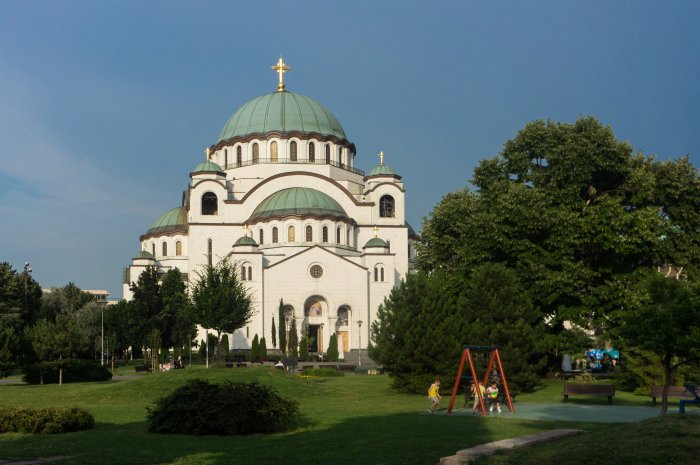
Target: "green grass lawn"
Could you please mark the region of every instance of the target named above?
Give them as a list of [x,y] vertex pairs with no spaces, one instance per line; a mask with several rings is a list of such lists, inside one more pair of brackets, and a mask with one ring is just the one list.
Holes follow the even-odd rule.
[[[195,368],[148,375],[122,381],[58,385],[0,385],[0,407],[81,406],[97,418],[94,430],[60,435],[33,436],[13,433],[0,435],[0,460],[12,460],[60,455],[71,456],[58,464],[281,464],[436,464],[440,457],[454,454],[457,450],[499,439],[518,436],[552,428],[573,427],[588,430],[584,437],[595,434],[614,439],[619,431],[638,426],[526,420],[464,416],[426,415],[428,400],[423,396],[399,394],[390,388],[390,379],[386,376],[347,376],[336,378],[303,378],[266,367],[252,367],[244,369],[213,369]],[[147,432],[145,407],[194,376],[219,383],[228,380],[254,380],[273,386],[283,395],[298,400],[303,418],[301,426],[289,433],[240,437],[196,437],[152,434]],[[561,386],[548,385],[534,394],[522,395],[518,401],[546,400],[548,388],[557,395],[549,401],[560,401]],[[613,462],[596,460],[573,462],[584,464]],[[443,389],[445,407],[449,399],[448,389]],[[508,460],[508,455],[493,460]],[[575,438],[564,442],[582,440]]]

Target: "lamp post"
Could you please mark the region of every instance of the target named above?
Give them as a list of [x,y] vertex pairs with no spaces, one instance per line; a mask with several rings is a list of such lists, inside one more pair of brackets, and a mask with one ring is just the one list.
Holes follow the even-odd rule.
[[358,366],[362,366],[361,354],[362,350],[361,345],[361,334],[362,320],[357,320],[358,326],[358,335],[359,345],[359,349]]
[[32,272],[32,269],[29,262],[25,262],[24,267],[24,283],[25,305],[25,325],[28,324],[28,279]]
[[101,364],[103,367],[105,362],[104,343],[104,305],[100,304],[101,312]]

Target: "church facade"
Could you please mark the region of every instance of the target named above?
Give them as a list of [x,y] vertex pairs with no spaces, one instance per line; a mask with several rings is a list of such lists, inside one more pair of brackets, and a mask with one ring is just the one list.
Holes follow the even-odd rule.
[[313,340],[311,352],[327,352],[330,335],[336,332],[340,354],[368,346],[370,327],[384,298],[408,274],[415,251],[415,234],[405,219],[405,188],[400,176],[386,164],[381,152],[378,164],[367,173],[356,167],[357,152],[336,117],[323,105],[312,98],[286,90],[283,77],[288,68],[281,59],[274,68],[279,74],[277,91],[256,98],[244,104],[226,122],[216,142],[206,149],[205,160],[194,167],[180,205],[160,216],[140,238],[141,249],[124,271],[123,290],[125,299],[132,299],[129,286],[148,265],[163,271],[176,267],[188,283],[195,282],[203,268],[226,257],[236,264],[242,280],[251,292],[256,313],[247,326],[230,335],[233,349],[249,349],[254,336],[265,337],[270,349],[272,321],[279,327],[278,308],[282,300],[287,320],[294,318],[298,329],[305,325]]

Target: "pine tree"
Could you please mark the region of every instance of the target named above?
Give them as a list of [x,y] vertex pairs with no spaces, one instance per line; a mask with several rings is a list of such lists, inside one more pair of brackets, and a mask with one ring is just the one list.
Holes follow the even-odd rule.
[[281,351],[285,354],[287,353],[287,328],[283,301],[281,298],[278,311],[279,330],[279,346]]
[[304,361],[309,360],[309,350],[308,352],[309,345],[308,330],[308,326],[304,323],[302,323],[301,334],[299,345],[299,358]]
[[288,352],[291,357],[299,357],[298,348],[298,335],[296,327],[296,322],[294,318],[290,319],[289,335]]
[[258,335],[256,333],[252,342],[251,351],[251,362],[257,362],[259,359],[259,348],[260,348]]
[[329,339],[329,346],[326,355],[327,360],[330,362],[337,362],[339,359],[339,355],[337,339],[337,334],[333,333]]
[[277,330],[275,324],[275,319],[273,314],[272,321],[271,333],[273,348],[277,348]]
[[260,339],[259,352],[259,357],[261,361],[262,362],[266,361],[267,357],[267,350],[266,341],[264,337]]
[[224,360],[228,360],[229,351],[230,351],[229,343],[229,339],[227,334],[223,334],[221,340],[220,345],[222,356]]

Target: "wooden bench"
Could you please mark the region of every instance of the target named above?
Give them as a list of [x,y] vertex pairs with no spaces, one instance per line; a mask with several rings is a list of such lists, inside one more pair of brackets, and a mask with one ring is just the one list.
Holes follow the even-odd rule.
[[[691,399],[696,399],[697,395],[690,390],[685,386],[669,386],[668,397],[671,398]],[[657,397],[662,397],[663,386],[652,386],[651,391],[651,395],[653,404],[656,405],[657,403]]]
[[563,392],[564,398],[564,402],[568,402],[568,395],[590,395],[607,396],[609,404],[612,404],[612,398],[615,394],[615,386],[610,384],[579,384],[565,383]]
[[147,374],[152,372],[152,367],[149,365],[137,365],[133,368],[135,368],[135,372],[146,372]]

